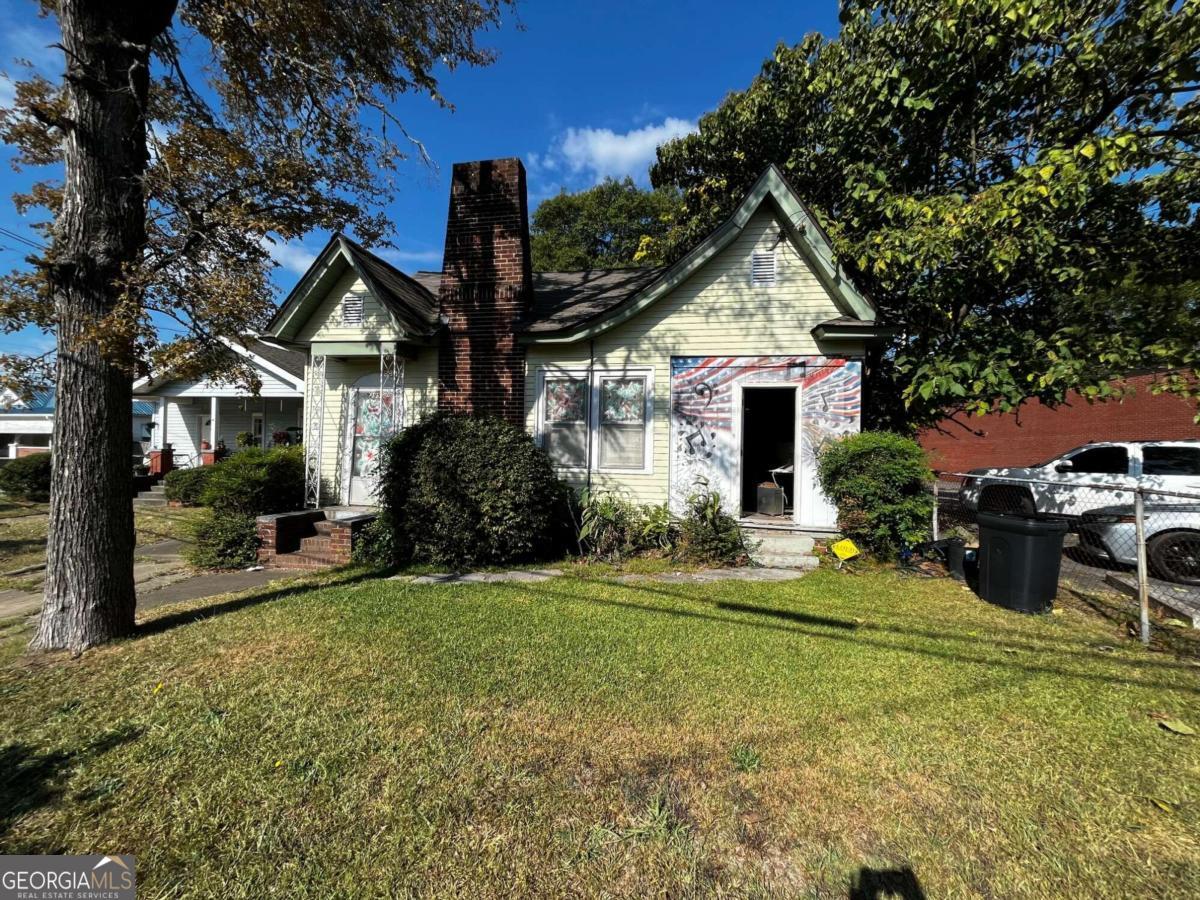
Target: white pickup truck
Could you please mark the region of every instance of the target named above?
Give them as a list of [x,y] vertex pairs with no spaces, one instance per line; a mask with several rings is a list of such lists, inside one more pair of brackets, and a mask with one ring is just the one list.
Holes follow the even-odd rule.
[[1132,502],[1135,490],[1141,486],[1156,503],[1188,502],[1187,497],[1155,496],[1150,492],[1159,491],[1200,496],[1200,441],[1138,441],[1092,443],[1074,449],[1044,463],[1029,467],[973,469],[969,471],[961,487],[960,500],[969,510],[989,512],[1005,512],[1075,519],[1091,509]]

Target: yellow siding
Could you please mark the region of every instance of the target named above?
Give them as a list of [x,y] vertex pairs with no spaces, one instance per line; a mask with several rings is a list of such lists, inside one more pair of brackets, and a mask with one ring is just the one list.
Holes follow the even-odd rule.
[[[672,356],[740,355],[804,355],[861,353],[861,345],[840,344],[835,350],[818,344],[810,330],[818,324],[842,314],[792,242],[786,239],[776,247],[776,284],[772,287],[751,287],[751,252],[771,250],[781,229],[771,212],[759,209],[738,238],[670,294],[625,323],[595,337],[595,364],[598,369],[653,366],[654,396],[653,429],[653,471],[648,474],[592,473],[593,487],[622,491],[638,503],[662,503],[668,496],[670,361]],[[570,344],[529,346],[526,361],[526,421],[531,434],[537,431],[537,370],[544,366],[587,368],[589,356],[589,341]],[[585,476],[571,476],[578,483]]]
[[[349,449],[346,443],[346,417],[351,414],[349,407],[351,390],[359,380],[379,373],[379,359],[368,357],[327,357],[325,367],[324,412],[322,430],[322,503],[342,503],[344,467]],[[420,420],[436,410],[437,394],[437,349],[422,349],[416,358],[405,360],[403,381],[404,425]],[[315,414],[317,393],[312,382],[312,371],[310,367],[306,372],[306,415]]]
[[[390,315],[372,295],[352,269],[348,268],[334,287],[304,324],[297,335],[297,341],[355,341],[396,339],[399,335]],[[363,297],[363,311],[361,324],[356,326],[344,326],[341,319],[342,299],[349,294]]]

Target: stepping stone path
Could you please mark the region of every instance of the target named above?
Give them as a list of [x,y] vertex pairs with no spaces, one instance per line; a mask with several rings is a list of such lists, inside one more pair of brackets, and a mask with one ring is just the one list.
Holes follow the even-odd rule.
[[[707,583],[726,580],[753,582],[777,582],[794,580],[803,576],[807,570],[787,568],[754,568],[747,567],[702,570],[698,571],[650,574],[628,574],[617,576],[615,580],[625,583],[650,582],[677,583]],[[418,585],[443,584],[502,583],[506,582],[529,583],[542,582],[565,574],[561,569],[542,569],[538,570],[517,570],[496,573],[480,572],[458,574],[454,573],[436,573],[422,576],[402,575],[393,576],[388,580],[396,580]]]

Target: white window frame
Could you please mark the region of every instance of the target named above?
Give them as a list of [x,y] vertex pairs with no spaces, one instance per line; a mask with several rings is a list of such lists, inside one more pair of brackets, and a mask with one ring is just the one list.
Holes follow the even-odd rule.
[[[539,366],[536,370],[536,412],[535,435],[538,445],[545,448],[548,429],[545,417],[545,383],[547,378],[574,378],[589,382],[587,415],[589,454],[589,466],[565,466],[554,462],[557,471],[572,474],[585,474],[589,471],[601,474],[626,475],[653,475],[654,441],[654,366],[594,367],[589,374],[588,367]],[[644,442],[642,467],[600,466],[600,391],[602,379],[642,378],[645,383]]]
[[[778,260],[776,251],[774,249],[765,251],[759,250],[751,251],[751,286],[756,288],[777,286],[778,280]],[[761,257],[770,261],[771,272],[769,279],[759,279],[756,263]]]

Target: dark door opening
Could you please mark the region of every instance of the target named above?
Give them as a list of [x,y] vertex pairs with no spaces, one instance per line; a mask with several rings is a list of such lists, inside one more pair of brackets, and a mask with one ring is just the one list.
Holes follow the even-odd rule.
[[777,483],[785,492],[785,512],[790,514],[794,503],[794,472],[771,472],[794,464],[795,454],[796,388],[744,388],[743,394],[741,458],[742,465],[741,504],[744,516],[754,514],[758,509],[757,489],[759,485]]

